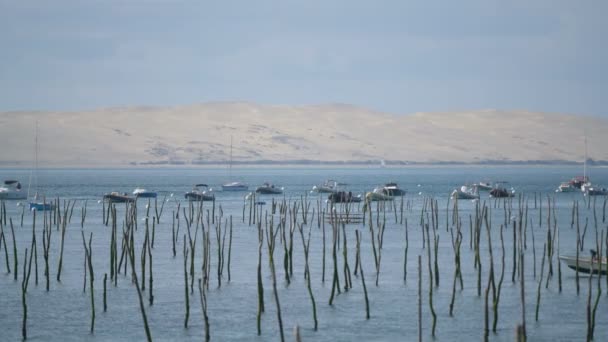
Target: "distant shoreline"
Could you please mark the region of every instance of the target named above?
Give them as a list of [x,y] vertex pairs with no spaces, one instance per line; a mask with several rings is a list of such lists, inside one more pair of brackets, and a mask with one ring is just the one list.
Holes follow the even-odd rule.
[[[325,161],[303,160],[255,160],[251,161],[232,161],[233,167],[247,168],[266,167],[293,167],[297,168],[318,167],[322,168],[341,167],[347,168],[354,167],[390,168],[413,167],[476,167],[521,166],[544,167],[582,166],[582,161],[548,160],[513,161],[507,160],[490,160],[475,162],[443,161],[424,162],[406,161],[392,161],[386,160],[383,167],[378,160],[356,161]],[[42,161],[38,164],[41,169],[115,169],[160,168],[223,168],[228,167],[228,162],[224,161],[150,161],[115,164],[73,164],[56,165]],[[0,161],[0,169],[29,169],[34,167],[28,163],[6,162]],[[608,161],[601,160],[597,161],[589,159],[587,163],[587,167],[608,167]]]

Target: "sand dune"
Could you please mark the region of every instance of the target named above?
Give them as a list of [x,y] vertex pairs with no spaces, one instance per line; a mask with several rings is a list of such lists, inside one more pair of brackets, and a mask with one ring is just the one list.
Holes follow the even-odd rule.
[[419,162],[453,161],[474,163],[490,160],[519,161],[542,160],[582,161],[584,154],[584,134],[588,137],[589,157],[598,160],[608,160],[608,152],[601,147],[608,145],[608,120],[595,117],[521,111],[482,110],[466,112],[422,113],[394,115],[341,104],[310,106],[263,105],[237,102],[223,102],[174,107],[141,107],[113,108],[76,112],[0,112],[0,135],[2,139],[0,166],[30,166],[33,160],[35,121],[39,126],[39,162],[42,166],[55,167],[65,166],[100,167],[124,166],[145,163],[170,163],[225,162],[229,157],[230,136],[234,139],[234,161],[249,162],[264,160],[282,161],[299,160],[330,161],[358,161],[377,160]]

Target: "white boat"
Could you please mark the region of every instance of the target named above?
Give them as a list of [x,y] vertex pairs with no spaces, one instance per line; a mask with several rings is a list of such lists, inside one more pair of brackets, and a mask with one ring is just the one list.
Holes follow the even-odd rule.
[[396,182],[390,182],[385,184],[382,188],[382,192],[386,195],[394,197],[405,196],[406,192],[406,190],[404,189],[400,189]]
[[367,192],[365,195],[365,200],[369,202],[372,201],[390,201],[394,199],[394,197],[389,195],[385,192],[383,187],[378,187],[371,191],[372,192]]
[[3,185],[0,188],[0,200],[20,200],[27,199],[27,194],[21,190],[21,185],[19,181],[15,180],[5,180]]
[[476,184],[475,185],[479,191],[489,191],[493,189],[491,182],[483,181]]
[[459,189],[454,189],[454,190],[451,194],[451,198],[454,199],[471,199],[469,200],[479,199],[479,196],[476,185],[472,187],[474,188],[470,188],[465,185],[464,185]]
[[283,188],[276,187],[272,184],[266,181],[263,185],[256,188],[255,192],[261,194],[282,194],[283,192]]
[[581,188],[585,196],[607,196],[608,194],[608,189],[592,186],[589,184],[585,185]]
[[222,186],[222,190],[225,191],[247,191],[249,187],[248,186],[247,184],[241,182],[235,181],[236,182],[231,182],[223,184]]
[[[247,191],[249,186],[245,183],[237,181],[232,181],[221,185],[223,186],[222,187],[222,191]],[[232,135],[231,137],[230,152],[229,173],[229,178],[232,179],[232,163],[233,153],[232,155],[233,148]]]
[[323,183],[318,185],[313,186],[312,188],[312,192],[323,193],[334,193],[338,191],[338,182],[333,180],[327,180]]
[[[593,250],[591,250],[591,257],[578,257],[578,271],[582,273],[591,273],[592,269],[594,274],[599,273],[600,269],[600,262],[596,252]],[[559,255],[559,258],[566,266],[574,270],[577,270],[577,260],[576,256]],[[607,274],[608,268],[607,260],[604,256],[601,261],[601,274]]]
[[155,198],[157,197],[157,193],[152,191],[149,191],[145,189],[141,188],[137,188],[133,191],[133,195],[137,198]]

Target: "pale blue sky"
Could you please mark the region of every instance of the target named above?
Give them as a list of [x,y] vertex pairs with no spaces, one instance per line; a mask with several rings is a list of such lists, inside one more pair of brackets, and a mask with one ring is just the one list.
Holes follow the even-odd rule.
[[285,1],[193,1],[147,0],[15,1],[0,0],[0,110],[68,110],[131,105],[176,105],[215,101],[247,101],[271,104],[347,103],[395,113],[492,108],[575,113],[607,116],[608,64],[608,1],[533,0],[521,1],[464,0],[458,1]]

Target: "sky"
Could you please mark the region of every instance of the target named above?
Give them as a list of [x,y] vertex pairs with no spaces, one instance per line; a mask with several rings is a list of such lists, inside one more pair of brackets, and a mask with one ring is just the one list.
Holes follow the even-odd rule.
[[294,105],[344,103],[397,114],[434,111],[455,111],[485,109],[522,110],[608,116],[604,99],[608,91],[608,19],[608,1],[535,0],[385,1],[326,1],[261,0],[257,1],[103,0],[72,1],[62,0],[0,0],[0,111],[25,110],[76,110],[121,106],[172,106],[218,101],[234,101]]

